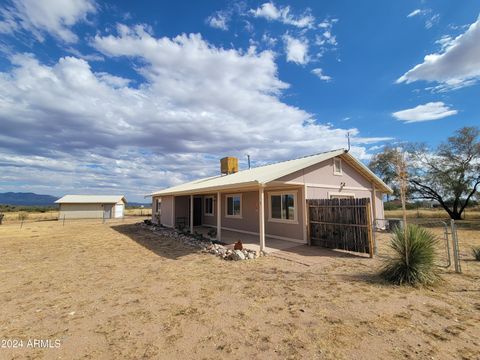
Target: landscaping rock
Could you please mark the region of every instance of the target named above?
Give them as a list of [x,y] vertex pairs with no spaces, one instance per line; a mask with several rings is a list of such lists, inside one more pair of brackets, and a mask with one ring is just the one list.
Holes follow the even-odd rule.
[[236,261],[245,260],[249,260],[257,258],[257,253],[253,250],[244,248],[236,250],[228,249],[224,246],[218,243],[214,243],[209,239],[205,238],[198,234],[191,235],[187,232],[181,232],[171,228],[167,228],[163,226],[154,224],[151,222],[144,222],[137,225],[148,229],[156,234],[180,241],[185,245],[198,248],[203,252],[212,254],[226,260],[232,260]]
[[233,254],[235,255],[234,258],[234,260],[245,260],[246,258],[244,253],[240,250],[234,250]]

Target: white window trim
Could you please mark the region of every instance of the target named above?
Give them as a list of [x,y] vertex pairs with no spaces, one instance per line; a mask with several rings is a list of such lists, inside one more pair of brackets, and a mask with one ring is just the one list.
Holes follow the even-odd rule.
[[[343,175],[343,168],[342,159],[338,158],[333,158],[333,173],[335,176],[339,176]],[[336,171],[335,162],[338,161],[339,161],[339,165],[340,171]]]
[[[214,196],[205,196],[204,199],[204,205],[203,203],[204,209],[204,215],[207,216],[214,216],[215,214],[215,205]],[[206,202],[207,199],[212,199],[212,213],[207,213],[207,209]]]
[[332,199],[332,196],[349,196],[353,198],[356,198],[355,193],[339,192],[328,192],[328,198],[331,199]]
[[[238,194],[226,194],[225,197],[225,217],[227,218],[240,219],[244,218],[242,217],[243,203],[243,198],[241,193],[236,193]],[[231,197],[239,197],[240,199],[240,214],[238,215],[228,215],[227,210],[228,212],[228,198]]]
[[[298,224],[298,191],[296,190],[293,190],[289,191],[281,191],[269,192],[268,195],[268,222],[284,223],[291,224]],[[294,197],[294,219],[280,219],[272,218],[272,209],[271,200],[272,196],[284,195],[288,195],[286,194],[292,194]]]

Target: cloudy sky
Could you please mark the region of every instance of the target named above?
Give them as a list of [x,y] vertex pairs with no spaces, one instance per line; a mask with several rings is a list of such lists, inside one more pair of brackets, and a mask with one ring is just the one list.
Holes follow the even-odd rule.
[[246,155],[250,153],[254,166],[346,146],[346,133],[351,133],[354,154],[365,161],[386,143],[421,140],[434,146],[460,127],[480,123],[479,91],[480,87],[480,3],[473,1],[410,0],[406,1],[208,1],[175,1],[5,0],[0,3],[0,191],[28,191],[56,195],[68,193],[125,193],[130,201],[141,201],[146,193],[198,177],[217,174],[220,156],[238,156],[244,168]]

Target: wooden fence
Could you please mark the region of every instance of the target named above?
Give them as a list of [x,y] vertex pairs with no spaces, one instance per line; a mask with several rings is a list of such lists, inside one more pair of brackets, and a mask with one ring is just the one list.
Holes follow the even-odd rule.
[[370,254],[371,258],[373,255],[373,240],[371,215],[369,198],[363,198],[361,199],[313,199],[307,200],[309,220],[309,240],[311,245],[321,246],[328,248],[339,249]]

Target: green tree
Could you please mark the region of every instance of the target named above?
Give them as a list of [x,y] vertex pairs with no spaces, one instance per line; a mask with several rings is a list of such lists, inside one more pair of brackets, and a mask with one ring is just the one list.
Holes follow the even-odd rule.
[[[373,156],[368,166],[368,167],[388,185],[392,188],[395,197],[399,197],[398,176],[397,177],[396,161],[399,156],[399,151],[395,148],[386,146],[383,151],[374,155]],[[391,200],[390,199],[390,194],[387,194],[387,201]]]
[[462,214],[477,191],[480,185],[480,131],[478,127],[465,127],[458,130],[445,142],[439,145],[436,149],[432,150],[424,145],[411,145],[408,151],[410,156],[409,182],[411,186],[412,195],[419,198],[437,201],[442,206],[452,219],[458,220],[462,218]]

